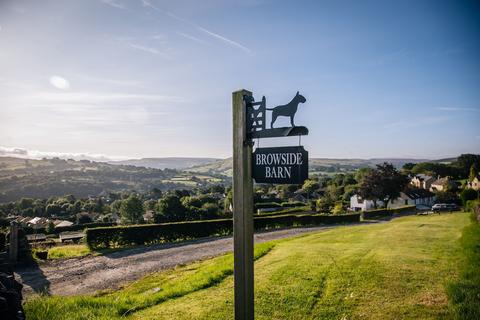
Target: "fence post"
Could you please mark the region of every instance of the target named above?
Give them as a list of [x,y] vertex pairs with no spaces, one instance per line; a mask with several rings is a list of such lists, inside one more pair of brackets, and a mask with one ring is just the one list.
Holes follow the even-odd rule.
[[235,320],[252,320],[254,317],[254,291],[253,244],[253,190],[252,167],[251,161],[252,157],[252,146],[247,139],[247,111],[244,97],[253,95],[248,90],[240,90],[232,93],[233,131],[233,210],[234,232],[234,284]]

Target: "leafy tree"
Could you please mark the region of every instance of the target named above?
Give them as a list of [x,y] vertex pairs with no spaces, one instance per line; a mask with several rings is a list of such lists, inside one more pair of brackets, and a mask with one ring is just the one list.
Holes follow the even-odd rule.
[[405,163],[402,167],[403,170],[408,172],[412,170],[415,165],[415,163]]
[[133,194],[126,199],[121,202],[120,210],[120,214],[123,221],[133,223],[138,223],[143,222],[143,216],[144,210],[142,201],[135,195]]
[[313,180],[307,179],[304,183],[302,187],[303,190],[309,195],[315,191],[320,187],[318,182]]
[[480,168],[480,155],[476,154],[463,154],[458,157],[456,162],[455,163],[455,164],[459,169],[461,173],[461,177],[463,178],[467,178],[469,174],[472,165],[475,165],[476,168]]
[[473,181],[478,174],[478,170],[475,163],[471,165],[469,175],[469,181]]
[[92,221],[91,217],[87,214],[86,213],[82,213],[77,215],[77,224],[80,224],[91,223]]
[[377,206],[377,201],[382,200],[386,208],[389,202],[399,196],[401,191],[408,185],[408,178],[404,175],[397,171],[393,165],[389,163],[385,163],[365,174],[359,188],[359,193],[362,198],[374,201],[375,209]]
[[316,207],[318,212],[323,213],[330,213],[331,209],[334,204],[334,202],[329,196],[325,196],[320,198],[319,198],[316,203]]
[[336,215],[343,214],[345,212],[342,202],[336,202],[332,211],[333,214]]
[[460,194],[460,198],[464,206],[466,205],[467,201],[477,199],[479,196],[479,191],[477,191],[473,189],[464,189]]
[[179,197],[174,195],[167,195],[158,201],[156,209],[156,213],[154,217],[155,222],[174,221],[180,221],[185,219],[185,213],[186,209],[182,204]]
[[49,234],[53,233],[54,232],[55,226],[53,222],[51,221],[49,221],[46,228],[46,232]]

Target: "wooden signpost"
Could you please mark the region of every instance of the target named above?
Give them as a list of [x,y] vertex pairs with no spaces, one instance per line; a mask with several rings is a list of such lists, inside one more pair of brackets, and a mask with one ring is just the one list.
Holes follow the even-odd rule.
[[[253,204],[253,177],[259,183],[301,184],[308,176],[308,152],[302,147],[258,148],[252,155],[253,139],[304,135],[308,135],[308,128],[294,126],[294,117],[300,103],[307,101],[298,91],[294,98],[288,104],[267,109],[265,96],[260,102],[255,102],[251,92],[246,90],[240,90],[232,93],[233,133],[233,202],[234,246],[234,286],[235,320],[254,320],[254,275],[253,252],[254,245]],[[290,117],[291,127],[273,128],[277,117]],[[266,125],[266,110],[273,112],[269,130]]]

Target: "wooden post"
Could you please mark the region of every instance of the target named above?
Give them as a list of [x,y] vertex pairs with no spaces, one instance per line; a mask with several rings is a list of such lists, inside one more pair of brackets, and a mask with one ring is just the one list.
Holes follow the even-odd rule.
[[18,246],[19,248],[18,239],[18,225],[16,221],[12,221],[10,226],[9,245],[9,256],[10,262],[14,264],[17,262],[18,256]]
[[232,97],[233,125],[233,214],[234,236],[234,282],[235,320],[254,320],[254,279],[253,256],[253,190],[252,167],[251,161],[252,157],[252,146],[247,140],[247,128],[246,124],[247,118],[246,105],[244,100],[244,96],[252,96],[251,92],[244,90],[233,92]]

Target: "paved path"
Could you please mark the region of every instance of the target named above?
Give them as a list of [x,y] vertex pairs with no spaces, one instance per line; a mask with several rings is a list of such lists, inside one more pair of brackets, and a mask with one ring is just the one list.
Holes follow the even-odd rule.
[[[128,282],[136,280],[149,273],[172,268],[178,265],[209,258],[233,251],[233,241],[232,237],[202,239],[195,241],[173,244],[156,245],[148,247],[141,247],[119,251],[100,256],[89,256],[64,260],[58,260],[42,263],[36,267],[17,269],[16,276],[24,285],[24,294],[28,296],[36,292],[47,292],[53,295],[67,295],[88,294],[105,289],[115,289]],[[320,226],[322,227],[298,228],[286,229],[259,233],[255,234],[255,244],[271,240],[284,238],[339,226]]]

